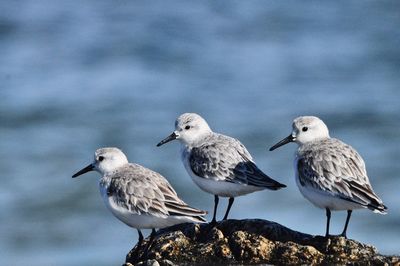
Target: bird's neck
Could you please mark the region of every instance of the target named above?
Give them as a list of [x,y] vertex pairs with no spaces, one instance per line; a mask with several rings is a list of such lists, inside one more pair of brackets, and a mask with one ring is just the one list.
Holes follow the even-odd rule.
[[192,149],[192,148],[201,146],[204,142],[206,142],[213,133],[211,132],[204,132],[203,134],[196,136],[196,138],[189,140],[191,141],[185,142],[183,141],[180,143],[188,149]]

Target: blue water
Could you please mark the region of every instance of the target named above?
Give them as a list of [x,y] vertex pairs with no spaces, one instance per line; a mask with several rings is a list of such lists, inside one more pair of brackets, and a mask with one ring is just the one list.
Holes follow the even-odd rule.
[[[213,197],[194,186],[179,159],[177,142],[157,148],[156,144],[173,130],[174,119],[182,112],[197,112],[206,118],[213,129],[240,139],[250,151],[261,169],[289,187],[276,192],[266,191],[254,193],[236,200],[231,213],[232,219],[261,218],[276,221],[291,228],[313,234],[323,234],[325,229],[325,212],[314,207],[301,196],[294,182],[292,166],[294,143],[270,153],[267,148],[290,133],[292,119],[300,115],[318,115],[328,124],[332,136],[340,138],[355,147],[365,159],[371,182],[375,190],[389,208],[389,215],[383,216],[364,210],[353,213],[348,232],[349,237],[374,245],[384,254],[400,254],[399,162],[400,152],[400,21],[398,1],[329,1],[324,2],[236,1],[113,1],[103,2],[91,1],[0,1],[0,166],[1,177],[0,196],[0,265],[120,265],[137,240],[136,232],[116,219],[105,209],[98,192],[97,181],[100,175],[93,173],[72,180],[71,175],[91,161],[95,149],[104,146],[116,146],[122,148],[130,160],[159,171],[168,178],[183,199],[193,206],[212,211]],[[332,222],[332,233],[341,233],[346,214],[334,212]],[[225,201],[220,206],[220,218],[226,205]]]

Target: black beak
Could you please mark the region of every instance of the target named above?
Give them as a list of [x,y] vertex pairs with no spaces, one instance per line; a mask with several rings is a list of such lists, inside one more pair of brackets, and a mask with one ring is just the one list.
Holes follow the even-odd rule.
[[291,142],[295,141],[295,137],[292,136],[292,134],[287,137],[283,139],[274,145],[268,150],[271,151],[272,151],[279,147]]
[[93,164],[90,164],[73,175],[72,178],[78,177],[79,176],[90,171],[93,171],[94,169],[94,168]]
[[176,139],[177,137],[177,136],[174,131],[173,133],[158,143],[157,146],[158,147],[164,144]]

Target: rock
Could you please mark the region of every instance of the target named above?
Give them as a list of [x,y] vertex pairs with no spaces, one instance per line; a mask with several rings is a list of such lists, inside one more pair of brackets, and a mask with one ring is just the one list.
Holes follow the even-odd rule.
[[[126,257],[126,265],[158,265],[163,266],[186,265],[253,264],[297,265],[301,264],[314,265],[346,264],[351,265],[395,265],[400,266],[400,257],[379,255],[375,247],[342,237],[334,236],[327,239],[320,236],[314,236],[291,230],[277,223],[258,219],[250,220],[230,220],[218,222],[214,227],[208,224],[182,224],[159,230],[151,248],[147,253],[147,257],[143,258],[143,254],[148,238],[141,247],[134,247]],[[133,256],[137,248],[139,258]]]

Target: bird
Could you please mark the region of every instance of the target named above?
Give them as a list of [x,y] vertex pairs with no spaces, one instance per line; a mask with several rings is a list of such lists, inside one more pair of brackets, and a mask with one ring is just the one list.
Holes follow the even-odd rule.
[[260,170],[254,162],[252,157],[243,144],[237,139],[221,134],[213,132],[206,121],[199,115],[195,113],[183,113],[175,120],[175,131],[156,145],[159,146],[176,139],[181,142],[181,158],[185,168],[191,177],[194,183],[204,191],[214,195],[214,210],[211,224],[215,224],[217,208],[220,196],[229,198],[228,205],[223,220],[227,219],[235,197],[258,191],[265,189],[276,190],[286,187],[285,185],[274,180]]
[[368,177],[364,160],[354,148],[338,139],[330,137],[328,128],[324,122],[319,118],[314,116],[302,116],[294,119],[292,126],[292,133],[287,137],[272,146],[269,150],[272,151],[281,146],[291,142],[297,143],[298,147],[294,161],[296,183],[302,195],[313,204],[317,207],[325,209],[327,220],[325,238],[330,237],[329,228],[331,215],[331,211],[347,210],[347,216],[343,231],[340,235],[347,238],[347,230],[351,215],[353,210],[365,208],[369,209],[376,213],[387,214],[387,208],[373,190]]
[[160,174],[138,164],[128,162],[126,155],[119,149],[115,147],[104,147],[96,150],[94,154],[94,161],[90,164],[72,176],[74,178],[90,171],[96,171],[102,174],[99,183],[100,193],[106,206],[114,216],[127,225],[137,230],[139,237],[136,251],[141,247],[143,240],[143,235],[140,229],[151,229],[150,239],[144,250],[144,255],[149,250],[156,234],[155,228],[163,228],[182,223],[202,223],[206,222],[204,216],[207,212],[191,207],[178,197],[176,192],[167,180]]

